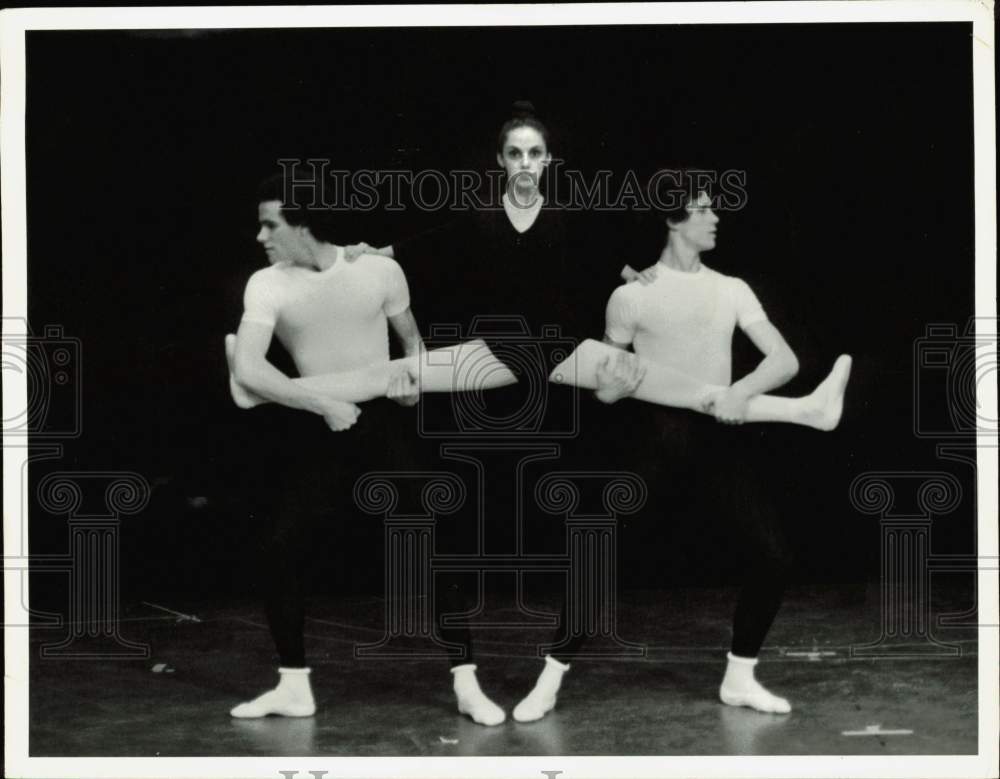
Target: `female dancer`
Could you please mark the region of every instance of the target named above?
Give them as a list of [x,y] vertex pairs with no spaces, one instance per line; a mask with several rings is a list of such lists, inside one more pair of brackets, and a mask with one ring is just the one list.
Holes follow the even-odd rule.
[[[577,255],[571,265],[567,214],[547,204],[539,186],[551,158],[549,133],[529,103],[517,103],[498,135],[496,158],[505,173],[505,191],[494,208],[472,211],[441,227],[378,250],[363,244],[353,250],[379,253],[397,259],[407,274],[417,311],[433,312],[433,322],[467,324],[475,317],[481,329],[468,335],[483,339],[499,359],[509,358],[522,380],[515,386],[483,394],[485,408],[479,419],[492,432],[504,431],[506,443],[525,441],[537,444],[567,412],[569,393],[562,390],[525,395],[525,390],[545,383],[555,362],[550,353],[566,344],[565,336],[582,335],[578,321],[597,307],[581,301],[581,280],[586,274]],[[460,711],[484,726],[502,723],[506,714],[480,690],[468,627],[441,627],[441,638],[464,647],[464,657],[453,661],[453,685]],[[512,712],[517,721],[540,719],[554,704],[559,683],[569,663],[548,655],[538,685]],[[486,535],[518,550],[512,496],[499,495],[487,506]],[[450,612],[463,611],[456,587],[438,588],[438,602]],[[558,339],[542,337],[544,326],[556,324],[561,327]],[[452,409],[424,409],[424,413],[447,417]],[[434,327],[423,323],[422,330],[433,337]]]

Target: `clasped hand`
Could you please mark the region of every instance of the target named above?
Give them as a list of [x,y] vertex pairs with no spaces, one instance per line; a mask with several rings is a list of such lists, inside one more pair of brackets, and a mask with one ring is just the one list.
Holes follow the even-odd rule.
[[401,365],[390,379],[385,396],[406,407],[411,407],[417,404],[420,398],[420,389],[417,377],[411,368],[407,365]]
[[750,396],[738,388],[728,387],[706,397],[702,403],[702,410],[706,413],[711,414],[717,421],[727,424],[743,424],[746,420]]
[[344,431],[352,427],[356,422],[361,413],[361,409],[356,404],[327,397],[323,402],[323,418],[330,429],[336,432]]
[[596,374],[597,384],[596,397],[604,403],[613,403],[622,398],[633,394],[641,383],[645,376],[647,370],[635,354],[624,351],[620,351],[613,363],[610,355],[598,364]]

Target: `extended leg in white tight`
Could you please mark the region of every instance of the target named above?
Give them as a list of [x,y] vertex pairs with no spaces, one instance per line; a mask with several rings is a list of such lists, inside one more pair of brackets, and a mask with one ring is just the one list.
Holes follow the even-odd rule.
[[[772,422],[796,424],[826,431],[834,429],[839,423],[842,414],[844,397],[851,371],[852,359],[849,355],[840,355],[830,373],[809,396],[790,398],[771,395],[760,395],[750,398],[746,422]],[[707,384],[675,369],[639,358],[646,368],[646,375],[633,396],[639,400],[706,413],[706,401],[714,394],[722,391],[724,387]],[[608,357],[615,358],[621,351],[611,345],[588,339],[581,343],[574,353],[556,367],[550,375],[549,380],[558,383],[565,383],[587,389],[596,389],[597,366]]]
[[[422,354],[378,363],[353,370],[292,379],[296,384],[346,402],[358,403],[384,396],[392,376],[404,366],[419,377],[421,392],[447,392],[480,391],[516,383],[518,378],[495,356],[482,340],[473,340],[454,346],[433,350]],[[245,388],[234,377],[236,335],[228,334],[225,338],[225,351],[229,369],[229,381],[232,397],[238,407],[248,409],[268,401]]]
[[837,427],[842,416],[844,397],[852,365],[852,358],[848,355],[841,355],[836,361],[830,373],[809,396],[797,398],[788,398],[770,395],[760,395],[750,399],[746,422],[780,422],[797,424],[814,428],[823,431],[830,431]]

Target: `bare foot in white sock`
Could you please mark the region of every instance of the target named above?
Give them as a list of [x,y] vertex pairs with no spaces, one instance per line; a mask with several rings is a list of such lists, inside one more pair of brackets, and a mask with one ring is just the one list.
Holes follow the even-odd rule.
[[310,668],[279,668],[280,680],[277,687],[264,693],[251,701],[237,705],[229,712],[233,718],[259,718],[271,715],[291,717],[306,717],[314,715],[316,707],[309,680]]
[[533,690],[515,708],[513,712],[514,719],[519,722],[531,722],[541,719],[554,708],[563,676],[571,665],[561,663],[550,656],[546,656],[545,665]]
[[225,339],[225,351],[229,372],[229,385],[232,398],[236,405],[243,409],[250,409],[267,401],[246,389],[235,379],[235,358],[236,338],[235,334],[226,334]]
[[819,430],[828,431],[835,429],[838,425],[842,416],[844,397],[852,366],[852,358],[848,355],[841,355],[837,359],[830,373],[811,395],[804,399],[809,407],[806,413],[806,423]]
[[453,688],[456,695],[459,712],[470,716],[476,723],[487,726],[493,726],[498,725],[505,721],[506,716],[503,710],[489,699],[480,688],[475,673],[477,666],[472,663],[451,668],[454,679]]
[[721,701],[728,705],[749,707],[761,712],[785,714],[791,711],[790,703],[785,699],[772,694],[755,679],[754,670],[758,659],[740,657],[727,653],[728,665],[719,693]]

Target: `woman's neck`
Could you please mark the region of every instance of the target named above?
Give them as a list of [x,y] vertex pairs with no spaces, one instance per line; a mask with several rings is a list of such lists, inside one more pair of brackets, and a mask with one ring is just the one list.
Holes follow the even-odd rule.
[[526,209],[534,207],[537,201],[542,198],[537,185],[533,185],[528,188],[523,188],[519,186],[510,186],[509,182],[504,194],[504,199],[510,201],[512,205],[519,208]]
[[503,197],[503,204],[505,213],[510,223],[518,233],[524,233],[533,226],[540,212],[544,200],[536,191],[536,196],[529,206],[521,205],[524,201],[509,198],[506,193]]

